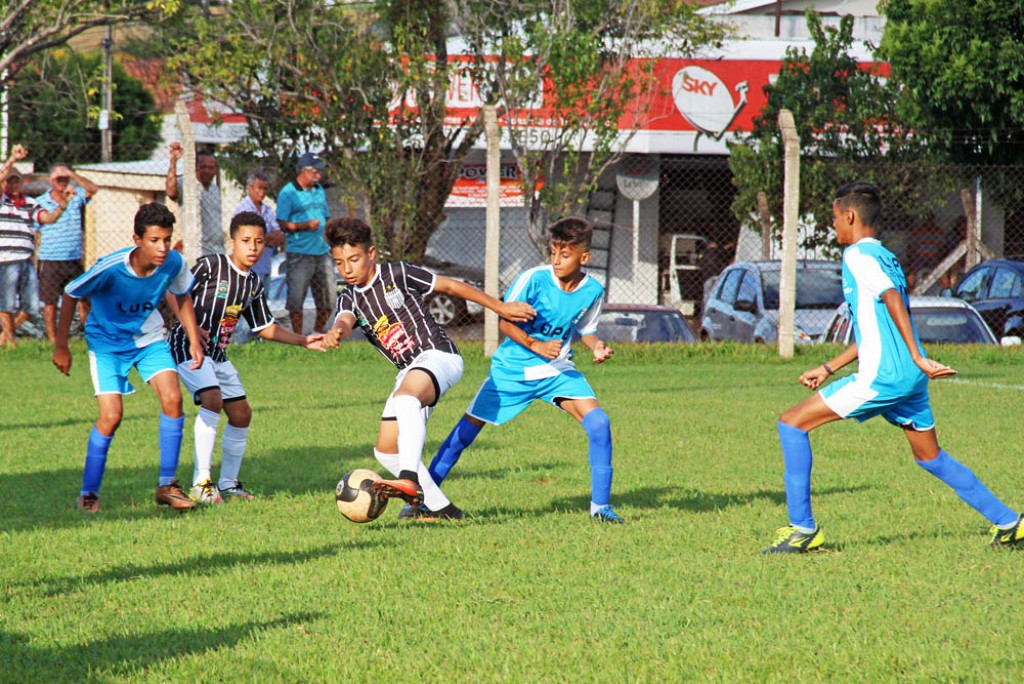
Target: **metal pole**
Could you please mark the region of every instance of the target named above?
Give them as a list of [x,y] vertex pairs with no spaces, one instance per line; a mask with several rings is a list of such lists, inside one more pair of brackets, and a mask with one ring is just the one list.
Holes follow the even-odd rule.
[[800,144],[792,114],[789,110],[781,109],[778,120],[784,143],[784,199],[781,272],[780,277],[778,339],[779,354],[784,358],[791,358],[794,353],[795,286],[798,218],[799,220],[799,196]]
[[112,159],[112,132],[111,128],[112,100],[112,92],[113,88],[112,81],[112,47],[113,43],[112,28],[109,24],[106,28],[106,34],[102,42],[104,53],[103,107],[100,115],[101,143],[101,158],[104,163],[109,163]]
[[0,75],[0,156],[5,160],[8,154],[9,140],[8,126],[9,122],[8,95],[8,70],[4,69]]
[[[500,297],[499,289],[500,215],[500,163],[501,159],[500,138],[500,131],[497,121],[495,105],[484,105],[485,132],[487,145],[486,179],[487,185],[486,214],[485,262],[485,292],[494,297]],[[499,323],[497,314],[485,308],[484,335],[484,354],[489,357],[493,355],[497,349],[499,341]]]

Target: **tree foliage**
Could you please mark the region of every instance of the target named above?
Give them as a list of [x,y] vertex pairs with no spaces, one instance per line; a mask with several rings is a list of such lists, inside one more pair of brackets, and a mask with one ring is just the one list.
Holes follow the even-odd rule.
[[[533,191],[545,176],[545,201],[560,207],[569,206],[554,193],[559,178],[573,179],[562,187],[579,198],[613,149],[617,120],[647,84],[626,73],[626,55],[670,25],[692,42],[704,41],[706,33],[682,31],[687,22],[699,23],[686,4],[667,0],[512,0],[500,3],[471,0],[373,0],[357,4],[309,0],[235,0],[221,16],[190,16],[185,29],[197,37],[173,41],[174,62],[197,88],[248,116],[251,135],[235,148],[245,158],[279,167],[286,181],[294,172],[291,162],[299,151],[308,148],[324,149],[333,178],[351,199],[368,207],[372,225],[392,258],[418,259],[444,216],[444,205],[467,157],[484,130],[482,111],[477,108],[460,119],[450,119],[449,94],[454,78],[471,77],[479,102],[522,113],[542,89],[554,98],[560,115],[548,144],[541,149],[519,134],[530,122],[507,129]],[[584,157],[580,140],[589,132],[598,154]],[[554,171],[561,150],[575,167],[569,172]],[[674,51],[691,44],[679,40]],[[450,61],[449,48],[460,46]]]
[[953,161],[979,163],[1024,163],[1024,0],[980,0],[972,2],[948,2],[941,0],[888,0],[881,6],[887,19],[879,55],[890,63],[893,78],[905,87],[905,116],[934,146],[943,148]]
[[801,145],[799,214],[814,223],[804,247],[828,245],[832,197],[837,186],[858,179],[876,183],[890,197],[897,197],[907,211],[927,215],[953,181],[937,171],[936,160],[924,141],[905,125],[899,115],[901,93],[895,84],[880,77],[875,67],[862,66],[849,54],[853,41],[853,18],[845,15],[835,27],[824,26],[820,16],[808,10],[807,23],[815,44],[811,54],[792,48],[787,51],[777,81],[764,87],[768,103],[754,121],[753,130],[740,143],[731,145],[729,163],[738,191],[732,208],[740,223],[753,224],[758,211],[757,193],[766,193],[773,231],[780,234],[783,198],[783,142],[777,119],[781,109],[792,111]]
[[640,123],[648,111],[652,95],[662,89],[653,71],[655,59],[666,54],[689,57],[702,47],[717,43],[724,37],[723,24],[706,20],[696,12],[697,4],[668,1],[596,0],[510,0],[499,4],[485,0],[465,0],[461,28],[477,58],[478,80],[487,83],[496,95],[507,121],[504,132],[523,172],[526,196],[531,198],[531,229],[539,242],[543,210],[558,216],[576,214],[602,172],[620,160],[624,146],[637,130],[619,130],[624,117]]
[[171,14],[178,9],[181,0],[5,0],[0,11],[0,73],[36,54],[64,44],[71,38],[93,27],[110,25],[145,18],[155,18]]
[[[11,90],[9,106],[12,141],[26,145],[31,151],[35,163],[43,167],[55,162],[76,163],[98,162],[101,158],[101,132],[98,127],[103,81],[103,62],[100,53],[84,54],[63,49],[38,55],[20,70]],[[113,158],[117,161],[148,158],[161,139],[161,116],[155,110],[154,99],[141,82],[130,76],[115,60],[113,68],[113,112],[110,120]]]

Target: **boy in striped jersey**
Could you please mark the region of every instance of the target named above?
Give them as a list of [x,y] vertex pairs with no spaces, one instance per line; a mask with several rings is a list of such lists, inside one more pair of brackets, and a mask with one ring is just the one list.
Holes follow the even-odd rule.
[[461,519],[464,513],[451,503],[431,479],[421,459],[426,433],[426,421],[434,405],[463,375],[463,361],[457,348],[429,313],[423,298],[433,292],[441,292],[479,303],[511,321],[528,321],[536,314],[532,307],[522,302],[505,303],[465,283],[434,274],[420,267],[403,262],[377,264],[370,228],[358,218],[339,218],[328,221],[325,235],[338,270],[349,286],[338,298],[335,320],[326,337],[327,346],[334,347],[358,325],[372,345],[399,369],[394,387],[385,404],[374,454],[379,462],[398,479],[377,481],[374,486],[382,496],[401,498],[417,509],[422,502],[426,507],[425,519]]
[[174,296],[180,320],[187,334],[194,367],[199,367],[204,357],[189,291],[193,279],[181,254],[170,249],[175,216],[162,204],[150,203],[139,208],[134,220],[134,245],[101,258],[86,272],[66,285],[62,300],[52,363],[67,376],[73,363],[68,344],[69,329],[78,300],[89,295],[93,304],[85,326],[92,377],[100,414],[89,436],[82,486],[77,504],[79,509],[92,514],[99,510],[99,491],[111,442],[124,414],[122,396],[135,392],[127,378],[133,366],[154,390],[161,404],[159,433],[160,475],[155,495],[156,502],[182,512],[196,506],[179,487],[176,477],[184,420],[178,376],[164,334],[163,319],[156,307],[168,292]]
[[[268,305],[263,282],[252,269],[265,249],[266,225],[261,215],[254,212],[240,212],[232,218],[230,225],[231,255],[209,254],[199,258],[192,270],[194,279],[191,291],[201,336],[205,343],[202,364],[194,369],[185,329],[179,322],[172,328],[169,339],[172,353],[182,381],[200,409],[194,426],[195,458],[193,482],[190,494],[194,501],[204,504],[220,503],[225,498],[254,499],[239,479],[240,466],[245,452],[252,411],[238,373],[226,354],[231,335],[240,317],[244,318],[254,332],[264,339],[325,352],[322,334],[301,335],[277,326]],[[215,485],[212,479],[212,462],[221,411],[227,414],[228,422],[221,439],[222,461],[219,481]]]
[[878,187],[858,181],[838,188],[833,205],[833,223],[839,243],[847,246],[843,253],[843,291],[854,322],[855,342],[830,361],[803,373],[798,381],[814,391],[837,370],[857,359],[859,371],[832,383],[781,415],[777,426],[784,459],[784,478],[790,525],[780,529],[775,540],[763,553],[805,553],[820,547],[825,539],[813,516],[810,503],[811,450],[808,433],[815,428],[840,419],[854,418],[860,422],[879,415],[904,430],[917,464],[951,488],[992,524],[992,546],[1015,546],[1024,541],[1023,517],[998,500],[967,467],[954,459],[938,444],[928,392],[928,380],[954,376],[955,370],[926,357],[909,314],[907,284],[899,261],[875,236],[883,205]]
[[583,270],[591,257],[592,225],[582,218],[563,218],[549,227],[551,264],[530,269],[520,274],[505,294],[506,301],[531,303],[538,312],[532,321],[517,325],[502,320],[501,331],[506,337],[492,358],[490,375],[483,383],[463,417],[442,444],[429,469],[432,478],[440,484],[486,423],[499,425],[509,422],[536,400],[542,400],[561,409],[580,423],[587,435],[591,482],[590,518],[598,522],[617,524],[624,522],[610,504],[612,473],[612,444],[609,418],[597,401],[594,391],[572,361],[571,341],[576,337],[592,351],[594,363],[604,363],[614,352],[595,334],[604,294],[604,287]]

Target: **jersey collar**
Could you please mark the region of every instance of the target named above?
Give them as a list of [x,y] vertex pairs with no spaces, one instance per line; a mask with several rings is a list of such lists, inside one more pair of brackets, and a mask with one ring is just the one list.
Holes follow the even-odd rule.
[[381,276],[381,266],[379,263],[375,265],[375,270],[373,275],[368,283],[364,286],[357,286],[354,288],[356,292],[364,292],[370,289],[376,282]]
[[[586,271],[581,271],[583,276],[581,279],[572,290],[562,290],[562,291],[569,293],[576,292],[589,280],[589,276]],[[552,280],[553,285],[557,288],[561,290],[561,284],[555,275],[553,270],[553,266],[549,265],[548,264],[547,269]]]

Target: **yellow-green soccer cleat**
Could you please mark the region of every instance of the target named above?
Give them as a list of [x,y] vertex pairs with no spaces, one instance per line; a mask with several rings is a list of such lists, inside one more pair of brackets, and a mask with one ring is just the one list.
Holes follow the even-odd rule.
[[1002,529],[992,526],[992,535],[991,546],[995,547],[1024,548],[1024,515],[1021,515],[1013,526],[1008,529]]
[[802,532],[791,526],[786,526],[778,530],[776,538],[772,545],[765,549],[762,553],[767,554],[802,553],[806,553],[821,547],[824,542],[824,536],[820,527],[809,533]]

